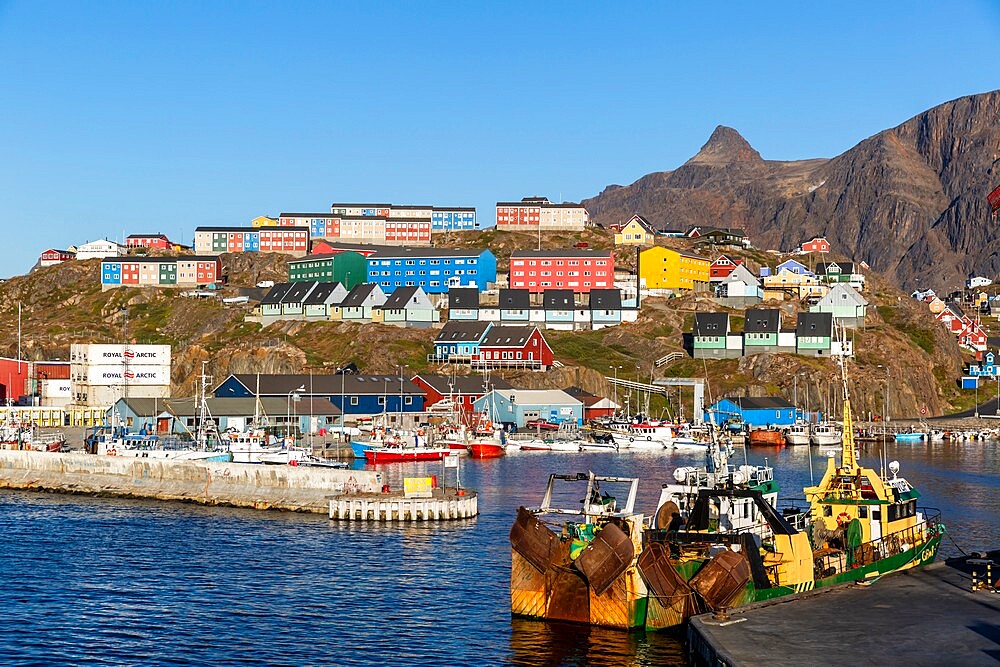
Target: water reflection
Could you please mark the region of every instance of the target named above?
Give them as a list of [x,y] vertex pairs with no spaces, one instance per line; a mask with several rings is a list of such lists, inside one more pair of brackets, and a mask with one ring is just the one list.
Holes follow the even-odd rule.
[[613,665],[625,667],[637,667],[645,665],[685,665],[684,655],[679,635],[667,634],[652,637],[642,632],[625,632],[564,623],[551,623],[516,618],[511,621],[511,652],[509,664],[526,667],[568,667],[594,665]]

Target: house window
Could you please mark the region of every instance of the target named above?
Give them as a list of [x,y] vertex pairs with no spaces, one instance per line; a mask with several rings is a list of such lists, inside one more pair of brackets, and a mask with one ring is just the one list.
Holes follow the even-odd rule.
[[350,399],[350,405],[354,406],[358,406],[359,400],[357,396],[352,396]]
[[413,397],[411,396],[406,396],[404,399],[404,405],[412,405],[413,401]]
[[377,404],[383,407],[386,403],[386,398],[383,396],[377,398]]

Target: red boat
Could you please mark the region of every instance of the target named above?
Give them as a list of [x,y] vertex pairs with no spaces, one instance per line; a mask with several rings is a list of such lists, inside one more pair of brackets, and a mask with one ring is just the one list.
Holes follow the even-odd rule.
[[441,460],[451,453],[451,449],[447,447],[434,448],[424,447],[404,447],[396,445],[369,449],[364,451],[366,463],[372,464],[379,463],[402,462]]
[[492,442],[476,442],[468,445],[469,452],[472,458],[481,459],[497,458],[502,457],[505,453],[505,446],[501,444]]
[[786,440],[784,435],[781,431],[774,429],[758,429],[750,432],[748,440],[750,446],[782,446],[786,445]]

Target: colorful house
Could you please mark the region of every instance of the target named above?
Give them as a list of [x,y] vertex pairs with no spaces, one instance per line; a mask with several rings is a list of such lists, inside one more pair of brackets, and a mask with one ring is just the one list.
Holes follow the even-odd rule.
[[474,409],[478,412],[486,412],[506,427],[525,428],[527,423],[542,420],[552,424],[567,424],[582,425],[584,417],[583,402],[561,390],[495,389],[474,402]]
[[[531,309],[531,296],[529,290],[504,288],[499,290],[498,303],[498,318],[491,318],[496,321],[516,323],[521,322],[526,323],[530,321]],[[494,315],[491,309],[482,309],[481,318]]]
[[330,320],[330,311],[332,306],[339,306],[348,293],[347,289],[341,282],[319,282],[304,301],[304,315],[307,320]]
[[572,386],[563,390],[567,394],[583,403],[584,417],[585,422],[598,419],[613,417],[617,411],[621,406],[610,399],[592,394],[577,386]]
[[614,253],[607,251],[574,248],[570,249],[540,250],[527,250],[515,251],[511,254],[508,281],[509,287],[525,289],[534,294],[550,289],[569,289],[576,293],[586,293],[595,288],[610,288],[614,286]]
[[41,253],[38,263],[40,267],[44,267],[51,266],[75,259],[76,254],[68,250],[48,249]]
[[551,289],[543,292],[543,301],[544,321],[546,329],[553,329],[571,331],[576,328],[574,323],[576,307],[573,290]]
[[471,413],[474,409],[474,403],[492,390],[509,390],[513,387],[504,379],[498,377],[490,378],[488,382],[483,376],[439,375],[423,373],[415,376],[410,380],[424,391],[424,409],[431,410],[434,406],[452,408],[464,413]]
[[367,257],[367,282],[378,284],[388,292],[400,287],[420,286],[427,294],[443,294],[453,287],[474,287],[483,292],[496,280],[496,258],[490,250],[402,247],[381,249]]
[[294,283],[287,282],[274,284],[260,302],[259,312],[262,317],[269,318],[280,318],[282,312],[281,305],[282,299],[292,287]]
[[796,352],[801,355],[812,356],[829,356],[831,352],[833,336],[833,323],[834,319],[832,313],[826,312],[806,312],[799,313],[796,328]]
[[831,313],[837,324],[852,328],[863,327],[868,303],[860,293],[847,284],[841,283],[833,286],[826,295],[810,308],[810,312],[817,313]]
[[625,223],[621,226],[619,231],[614,235],[614,245],[652,245],[655,241],[657,234],[656,230],[649,221],[639,214],[635,214]]
[[479,353],[472,360],[473,364],[481,367],[500,368],[506,367],[531,369],[544,371],[551,367],[554,359],[552,351],[537,327],[533,326],[509,326],[504,325],[491,327],[479,345]]
[[781,330],[781,311],[776,309],[751,309],[746,311],[744,319],[744,327],[743,344],[745,356],[762,353],[786,352],[795,352],[794,340],[792,340],[791,349],[781,349],[779,342],[779,334]]
[[101,263],[101,285],[103,290],[121,287],[194,287],[214,284],[222,280],[221,263],[218,257],[211,256],[152,257],[133,256],[104,259]]
[[466,321],[479,319],[480,301],[480,291],[476,288],[459,288],[450,288],[448,292],[448,316],[449,320],[462,320]]
[[166,235],[158,233],[156,234],[132,234],[126,237],[126,246],[129,248],[146,248],[164,250],[183,250],[189,247],[170,241]]
[[729,275],[716,285],[716,299],[720,304],[728,307],[741,308],[758,304],[763,300],[763,288],[755,276],[745,267],[745,266],[739,265]]
[[213,254],[251,252],[268,252],[288,254],[297,257],[305,256],[309,248],[310,235],[307,227],[280,226],[276,227],[196,227],[194,238],[195,253]]
[[831,283],[847,283],[859,291],[863,290],[865,285],[865,279],[864,275],[856,272],[854,262],[832,262],[818,263],[816,269],[816,274],[822,282]]
[[103,259],[125,255],[127,248],[119,243],[105,239],[85,243],[69,250],[75,252],[75,258],[79,260],[98,259]]
[[373,307],[373,321],[399,326],[418,328],[427,328],[440,320],[440,314],[421,287],[398,287],[390,294],[382,305]]
[[989,377],[994,378],[1000,375],[1000,365],[997,364],[997,356],[992,352],[988,352],[984,355],[981,364],[970,364],[968,370],[968,375],[976,377]]
[[815,237],[809,241],[802,243],[800,250],[804,253],[830,253],[830,244],[824,237]]
[[367,278],[368,264],[367,259],[359,253],[350,251],[319,255],[314,254],[297,259],[288,260],[288,278],[290,282],[314,281],[335,282],[341,283],[348,289],[352,289],[356,286],[365,282]]
[[451,320],[446,323],[438,334],[434,342],[434,353],[430,361],[454,363],[467,363],[479,355],[479,347],[493,323],[489,322]]
[[724,312],[695,312],[694,329],[692,335],[692,357],[697,358],[706,358],[719,359],[738,358],[743,355],[743,336],[731,332],[729,314]]
[[655,246],[639,253],[638,275],[640,284],[651,290],[706,290],[710,280],[710,263],[707,259],[695,254],[674,250],[661,246]]
[[518,202],[496,202],[496,229],[503,231],[548,230],[581,231],[590,225],[589,213],[583,206],[574,202],[554,203],[543,197],[527,197]]
[[347,321],[370,322],[373,317],[374,309],[384,304],[388,299],[378,284],[365,283],[355,286],[344,298],[340,305],[340,319]]
[[749,242],[745,233],[741,230],[736,229],[693,226],[685,234],[686,237],[695,240],[696,244],[701,245],[726,246],[738,248],[744,248],[749,247]]
[[973,320],[966,320],[962,329],[957,334],[959,346],[974,352],[982,352],[986,351],[988,342],[988,336],[980,322]]
[[[284,212],[279,215],[280,225],[306,226],[309,230],[311,237],[347,242],[392,245],[429,245],[431,238],[431,210],[426,207],[394,207],[388,204],[370,205],[334,204],[330,213],[298,213]],[[400,215],[404,209],[408,215]]]
[[743,264],[743,259],[732,259],[725,255],[720,255],[716,260],[711,263],[710,268],[710,282],[719,282],[729,276],[736,267]]
[[589,293],[589,304],[590,326],[594,330],[618,325],[625,321],[634,321],[634,317],[628,317],[632,315],[637,315],[638,309],[632,309],[634,313],[625,313],[620,288],[594,289]]

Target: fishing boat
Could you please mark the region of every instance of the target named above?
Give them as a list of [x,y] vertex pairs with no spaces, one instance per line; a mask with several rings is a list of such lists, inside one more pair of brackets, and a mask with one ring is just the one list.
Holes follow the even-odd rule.
[[806,445],[810,444],[810,429],[809,424],[802,422],[796,422],[788,427],[785,431],[785,440],[787,445]]
[[784,435],[778,428],[762,428],[749,431],[748,440],[749,446],[783,446],[787,443]]
[[[766,499],[764,489],[725,484],[699,487],[685,525],[646,526],[633,509],[637,480],[632,481],[627,501],[620,513],[613,498],[595,492],[600,482],[616,480],[593,475],[552,475],[541,505],[533,511],[521,506],[509,536],[512,550],[511,609],[515,615],[625,629],[657,630],[677,627],[693,614],[726,609],[844,583],[866,581],[933,562],[944,530],[936,510],[917,509],[918,492],[901,476],[895,460],[879,471],[860,465],[855,447],[846,372],[842,370],[844,393],[844,432],[839,461],[831,456],[819,484],[805,488],[806,511],[780,511]],[[556,510],[551,506],[555,479],[589,482],[582,509]],[[732,520],[720,520],[719,509],[724,502],[755,517],[751,526],[738,527]],[[569,518],[557,532],[542,521]]]
[[812,445],[821,446],[827,446],[839,444],[843,436],[837,424],[829,422],[819,422],[811,426],[809,438]]
[[439,461],[452,454],[449,447],[429,447],[417,445],[410,446],[396,443],[365,450],[364,455],[366,463],[373,464],[401,462],[430,461]]

